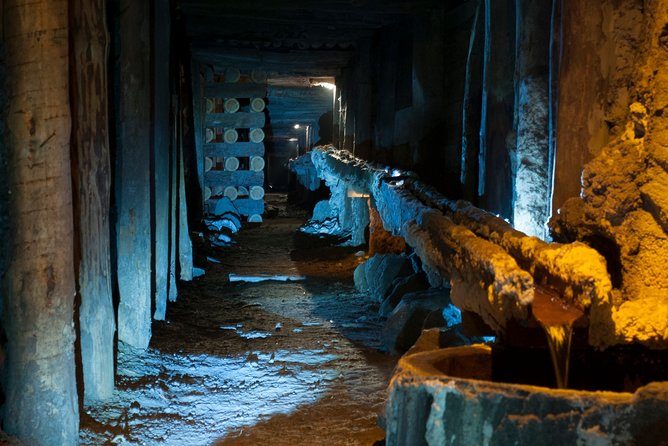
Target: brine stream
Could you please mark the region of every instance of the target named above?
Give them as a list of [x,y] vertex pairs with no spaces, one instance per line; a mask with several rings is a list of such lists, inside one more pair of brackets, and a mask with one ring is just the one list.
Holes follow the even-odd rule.
[[545,332],[558,388],[568,388],[570,353],[574,322],[584,314],[581,310],[564,302],[557,294],[543,287],[536,286],[532,307],[533,315]]

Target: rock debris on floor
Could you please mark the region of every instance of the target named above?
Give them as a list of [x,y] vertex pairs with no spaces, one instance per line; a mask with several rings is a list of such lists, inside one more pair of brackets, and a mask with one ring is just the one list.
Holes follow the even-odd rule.
[[[280,217],[266,220],[262,225],[242,229],[235,237],[236,243],[228,247],[211,248],[201,244],[198,254],[205,275],[181,286],[179,299],[169,307],[166,322],[154,322],[152,342],[148,351],[137,351],[120,346],[117,374],[117,389],[112,400],[100,405],[88,405],[82,418],[81,445],[326,445],[371,445],[385,437],[378,425],[378,417],[384,410],[387,383],[397,358],[380,351],[381,323],[376,302],[355,290],[352,281],[353,270],[363,260],[357,248],[336,246],[339,241],[297,232],[301,219]],[[300,280],[229,281],[230,274],[240,277],[286,276]]]

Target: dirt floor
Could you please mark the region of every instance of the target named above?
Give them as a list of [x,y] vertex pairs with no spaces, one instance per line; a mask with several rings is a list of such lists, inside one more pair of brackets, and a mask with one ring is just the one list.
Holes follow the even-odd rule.
[[[397,358],[379,351],[380,323],[375,305],[353,288],[352,271],[365,258],[358,248],[337,246],[342,240],[307,235],[297,231],[305,217],[286,209],[284,197],[273,196],[277,216],[257,226],[242,229],[234,238],[235,245],[214,249],[196,240],[196,261],[207,273],[189,283],[181,283],[179,300],[169,306],[166,322],[155,322],[151,346],[147,352],[120,348],[114,399],[103,405],[87,406],[82,418],[81,445],[141,444],[156,445],[371,445],[385,436],[378,426],[378,417],[384,410],[387,383]],[[230,274],[254,277],[265,275],[293,276],[289,281],[230,282]]]

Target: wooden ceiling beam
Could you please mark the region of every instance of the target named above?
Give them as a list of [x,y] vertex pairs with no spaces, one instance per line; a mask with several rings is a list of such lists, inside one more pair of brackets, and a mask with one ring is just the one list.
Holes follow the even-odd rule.
[[201,63],[212,66],[218,71],[222,71],[225,67],[232,66],[244,71],[255,69],[263,70],[271,75],[331,76],[335,77],[340,74],[342,68],[348,65],[352,52],[342,51],[322,50],[295,51],[281,52],[263,51],[252,49],[231,49],[215,44],[191,48],[193,59]]

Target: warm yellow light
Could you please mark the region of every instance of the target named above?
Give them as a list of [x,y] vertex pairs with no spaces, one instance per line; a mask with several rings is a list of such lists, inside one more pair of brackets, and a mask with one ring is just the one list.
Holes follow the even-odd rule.
[[348,187],[347,193],[347,197],[352,198],[369,198],[370,194],[354,190],[355,189],[349,188]]

